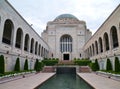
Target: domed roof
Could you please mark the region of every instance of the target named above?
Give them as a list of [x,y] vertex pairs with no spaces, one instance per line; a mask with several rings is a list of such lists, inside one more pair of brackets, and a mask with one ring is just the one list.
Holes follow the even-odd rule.
[[55,20],[60,19],[66,18],[73,19],[77,19],[74,15],[68,14],[61,14],[63,15],[59,15],[58,18],[57,16]]

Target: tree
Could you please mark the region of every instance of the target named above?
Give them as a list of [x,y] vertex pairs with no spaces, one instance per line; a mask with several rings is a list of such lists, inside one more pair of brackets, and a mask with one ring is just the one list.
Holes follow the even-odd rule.
[[110,59],[108,57],[107,61],[106,68],[107,71],[111,71],[112,69],[112,65]]
[[16,60],[15,68],[14,66],[14,71],[20,71],[20,61],[18,57]]
[[24,70],[28,70],[28,60],[26,58],[24,66]]
[[34,66],[34,70],[38,71],[39,61],[37,58]]
[[97,58],[95,61],[95,68],[97,72],[100,68],[99,67],[99,66]]
[[5,72],[5,65],[4,56],[2,54],[0,57],[0,73],[4,74]]
[[117,57],[115,57],[115,72],[119,72],[120,71],[120,67],[119,58]]

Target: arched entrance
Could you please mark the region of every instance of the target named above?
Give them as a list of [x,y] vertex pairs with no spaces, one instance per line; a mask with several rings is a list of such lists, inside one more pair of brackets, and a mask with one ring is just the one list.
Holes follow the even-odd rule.
[[72,37],[69,35],[63,35],[60,39],[60,50],[62,54],[62,59],[65,60],[70,60],[71,55],[70,57],[72,50]]

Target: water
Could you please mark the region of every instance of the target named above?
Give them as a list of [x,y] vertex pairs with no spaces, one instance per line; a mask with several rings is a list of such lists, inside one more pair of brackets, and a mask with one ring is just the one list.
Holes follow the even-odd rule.
[[57,74],[51,78],[47,81],[41,85],[40,86],[40,87],[36,89],[94,89],[91,87],[86,83],[85,84],[85,80],[84,82],[80,77],[75,74]]

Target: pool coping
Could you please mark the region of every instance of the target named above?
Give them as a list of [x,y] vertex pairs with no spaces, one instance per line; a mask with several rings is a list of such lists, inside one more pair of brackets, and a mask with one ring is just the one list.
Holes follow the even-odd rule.
[[41,84],[47,80],[51,77],[55,75],[55,73],[51,72],[53,73],[39,73],[32,75],[34,76],[27,77],[12,81],[1,84],[0,85],[0,89],[33,89],[37,86]]
[[84,79],[84,80],[96,89],[120,89],[120,82],[118,81],[116,81],[112,79],[101,76],[97,75],[94,73],[77,73],[77,75]]
[[87,81],[77,73],[75,74],[78,76],[90,86],[91,88],[96,89],[91,83]]
[[32,89],[38,89],[39,87],[40,86],[46,82],[46,81],[50,79],[57,74],[55,72],[54,74],[42,82],[34,88]]

